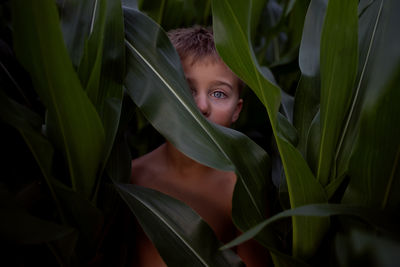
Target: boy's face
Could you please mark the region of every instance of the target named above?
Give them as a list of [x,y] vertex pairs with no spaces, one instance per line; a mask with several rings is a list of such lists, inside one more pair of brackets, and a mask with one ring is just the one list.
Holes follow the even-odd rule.
[[243,100],[239,98],[239,80],[222,61],[216,61],[209,58],[206,58],[200,61],[193,62],[191,57],[187,57],[182,63],[185,75],[192,92],[195,101],[199,109],[207,119],[217,124],[228,127],[238,119],[240,112],[242,108]]

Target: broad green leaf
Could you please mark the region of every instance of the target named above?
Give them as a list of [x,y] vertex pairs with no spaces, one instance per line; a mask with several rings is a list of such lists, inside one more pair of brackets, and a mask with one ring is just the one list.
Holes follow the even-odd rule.
[[96,108],[104,125],[106,141],[105,146],[104,163],[106,163],[108,159],[118,130],[118,126],[121,113],[123,94],[123,83],[125,75],[125,56],[124,33],[124,26],[122,10],[120,1],[108,0],[107,3],[106,19],[104,33],[104,44],[102,53],[101,71],[99,85],[100,83]]
[[211,228],[205,223],[197,213],[183,203],[173,198],[154,190],[133,185],[114,183],[121,196],[135,215],[139,223],[147,235],[153,243],[168,266],[241,266],[243,265],[238,256],[231,251],[219,251],[221,245]]
[[[250,20],[251,1],[224,1],[212,1],[213,19],[213,23],[216,45],[218,52],[225,62],[255,93],[267,109],[273,131],[278,147],[285,171],[289,194],[292,208],[315,202],[326,202],[326,197],[324,190],[314,177],[305,161],[300,153],[285,137],[278,124],[277,115],[281,97],[279,88],[265,77],[262,70],[255,57],[250,40]],[[322,238],[328,224],[328,220],[316,218],[293,218],[293,251],[294,255],[306,258],[312,254],[318,247],[318,243]]]
[[12,11],[14,34],[14,43],[16,52],[19,59],[30,74],[38,94],[48,110],[48,121],[47,130],[53,141],[64,154],[68,165],[73,189],[78,191],[89,197],[93,189],[100,161],[103,157],[104,141],[104,130],[97,113],[81,86],[63,42],[56,6],[52,0],[30,1],[17,0],[12,2]]
[[304,76],[311,77],[315,77],[319,75],[320,67],[320,49],[322,28],[326,10],[328,0],[311,0],[306,16],[303,29],[302,37],[302,41],[300,45],[299,58],[299,66],[301,71]]
[[126,44],[127,50],[127,77],[125,83],[128,93],[146,117],[158,131],[178,149],[191,158],[207,166],[223,170],[236,172],[238,179],[235,189],[233,204],[233,219],[236,225],[242,230],[247,229],[265,218],[266,192],[267,178],[269,174],[269,159],[265,151],[244,135],[234,130],[210,123],[198,110],[189,89],[184,76],[178,55],[166,35],[159,26],[142,14],[134,10],[127,9],[125,13]]
[[398,1],[382,1],[382,11],[375,39],[380,40],[371,47],[371,58],[365,84],[366,88],[364,94],[360,117],[360,125],[354,151],[350,160],[349,169],[350,183],[343,199],[343,203],[358,203],[386,209],[397,209],[400,202],[397,192],[399,187],[400,146],[397,139],[400,133],[399,106],[397,102],[400,96],[399,92],[400,62],[400,50],[397,44],[400,42],[396,26],[399,21],[397,14],[400,9]]
[[320,149],[321,138],[320,125],[321,121],[320,116],[320,111],[318,110],[310,125],[309,130],[307,135],[306,150],[306,157],[309,165],[314,174],[317,172],[318,162],[318,153]]
[[321,75],[321,138],[318,166],[316,175],[319,182],[324,186],[328,184],[331,178],[336,177],[336,172],[335,155],[344,121],[350,106],[353,93],[353,88],[357,73],[358,55],[358,15],[357,10],[358,4],[358,0],[344,0],[340,1],[329,1],[327,7],[321,39],[320,59]]
[[[123,22],[122,11],[120,1],[104,0],[93,1],[92,5],[88,5],[88,1],[82,1],[64,0],[61,11],[61,15],[70,12],[86,17],[73,20],[69,20],[67,15],[61,17],[64,33],[64,37],[69,37],[77,46],[79,41],[83,52],[81,56],[78,68],[81,82],[87,93],[90,99],[96,108],[104,125],[106,142],[103,162],[105,163],[109,157],[117,130],[122,102],[123,89],[122,85],[125,72]],[[77,31],[76,26],[76,21],[79,21],[79,25],[84,29],[90,29],[87,31]],[[73,55],[79,52],[78,46],[68,52]]]
[[56,240],[62,239],[70,235],[76,235],[76,230],[68,226],[63,226],[50,221],[47,221],[31,215],[17,202],[14,196],[9,192],[7,190],[4,185],[0,185],[0,211],[1,215],[0,226],[0,235],[2,240],[16,244],[39,244]]
[[73,65],[77,68],[83,56],[85,41],[92,30],[94,22],[94,13],[97,9],[97,0],[88,0],[84,1],[78,0],[56,0],[59,8],[60,20],[61,29],[62,27],[63,38]]
[[106,0],[96,0],[91,13],[90,30],[88,34],[88,38],[85,38],[84,52],[78,68],[78,72],[81,83],[89,98],[96,107],[98,106],[99,88],[103,46],[104,42],[105,14],[107,6]]
[[367,206],[336,204],[312,204],[303,206],[293,209],[284,211],[273,216],[249,230],[222,247],[222,249],[233,247],[253,238],[260,232],[271,224],[279,220],[291,217],[323,217],[343,215],[356,217],[368,223],[377,230],[383,233],[391,232],[398,233],[397,223],[395,219],[395,214],[388,213],[381,210],[372,208]]
[[[302,74],[296,90],[294,112],[294,124],[298,132],[299,138],[298,148],[304,156],[308,157],[306,150],[308,135],[311,124],[312,121],[319,109],[320,97],[320,42],[323,22],[325,17],[325,12],[327,4],[327,0],[312,0],[309,5],[304,24],[299,53],[299,66]],[[318,161],[314,162],[307,161],[311,164],[316,166]]]
[[[350,158],[355,144],[360,125],[360,114],[362,111],[362,107],[365,100],[365,95],[368,88],[369,77],[373,77],[376,73],[372,72],[376,54],[376,49],[381,37],[382,33],[386,28],[381,26],[385,23],[386,18],[381,15],[386,1],[374,1],[362,0],[359,5],[359,52],[360,54],[358,74],[356,84],[356,89],[350,110],[345,125],[341,134],[341,139],[336,152],[337,170],[338,176],[340,176],[347,172]],[[390,65],[390,69],[394,68]]]
[[[288,39],[285,50],[287,50],[289,54],[293,52],[293,56],[298,56],[298,50],[301,42],[303,29],[306,16],[307,10],[310,4],[310,0],[295,0],[293,1],[285,1],[287,2],[284,8],[284,14],[281,20],[286,23],[281,22],[282,26],[288,27],[287,31]],[[285,31],[285,28],[283,28],[283,31]]]
[[[298,134],[298,143],[297,147],[304,157],[308,159],[310,153],[307,149],[307,141],[310,140],[309,134],[312,123],[316,115],[319,111],[320,89],[320,80],[319,75],[316,77],[309,77],[305,75],[302,75],[299,81],[296,91],[294,103],[293,122]],[[309,164],[317,166],[318,158],[316,157],[315,163],[307,160]],[[314,168],[312,168],[315,174]],[[315,154],[318,155],[318,152]]]

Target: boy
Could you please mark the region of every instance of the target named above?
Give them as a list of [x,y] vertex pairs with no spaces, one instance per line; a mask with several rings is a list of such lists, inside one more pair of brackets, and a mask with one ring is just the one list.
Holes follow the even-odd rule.
[[[139,158],[132,161],[132,170],[131,183],[136,184],[160,191],[182,201],[191,207],[210,225],[219,239],[225,243],[231,240],[238,234],[231,220],[231,204],[233,192],[236,181],[235,173],[217,170],[203,165],[189,158],[176,149],[171,143],[167,142],[155,150]],[[218,56],[214,44],[212,32],[202,27],[191,28],[174,30],[168,33],[170,40],[179,54],[186,78],[197,106],[204,116],[209,120],[220,125],[228,127],[238,119],[243,103],[239,95],[242,82],[229,69]],[[166,266],[154,246],[142,231],[139,235],[137,244],[138,266]],[[248,266],[266,266],[268,261],[268,252],[254,241],[250,241],[239,246],[236,252]]]

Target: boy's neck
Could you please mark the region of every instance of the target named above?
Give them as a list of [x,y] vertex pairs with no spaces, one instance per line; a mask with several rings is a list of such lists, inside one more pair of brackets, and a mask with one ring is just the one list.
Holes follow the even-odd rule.
[[180,174],[184,175],[189,174],[200,174],[208,172],[212,169],[190,158],[181,152],[170,143],[166,141],[165,148],[166,158],[168,162],[169,167],[170,166],[176,171]]

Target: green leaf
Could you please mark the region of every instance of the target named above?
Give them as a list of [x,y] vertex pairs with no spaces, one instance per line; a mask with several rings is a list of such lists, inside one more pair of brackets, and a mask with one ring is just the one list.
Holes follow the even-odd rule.
[[114,183],[120,194],[135,215],[144,231],[153,243],[168,266],[241,266],[243,265],[238,256],[231,251],[219,251],[220,243],[212,230],[201,218],[197,213],[183,203],[173,198],[154,190],[133,185]]
[[210,123],[198,110],[185,80],[179,57],[166,35],[159,26],[142,14],[134,10],[127,9],[125,13],[125,19],[127,54],[127,77],[125,82],[128,93],[146,117],[158,131],[178,149],[191,158],[207,166],[227,171],[235,171],[238,179],[235,189],[233,203],[233,220],[240,229],[247,229],[265,218],[265,205],[267,178],[269,174],[269,159],[265,151],[244,135],[234,130]]
[[104,163],[106,163],[109,157],[118,129],[119,120],[121,116],[121,112],[123,96],[123,84],[125,76],[125,56],[124,33],[124,26],[122,9],[120,1],[107,0],[106,23],[104,31],[104,44],[102,53],[101,71],[99,83],[100,85],[98,90],[97,109],[104,126],[106,139],[104,159]]
[[336,177],[336,172],[335,155],[343,125],[351,103],[353,92],[353,88],[357,73],[358,53],[358,15],[357,13],[358,1],[354,0],[344,0],[340,1],[329,1],[323,27],[321,41],[321,56],[320,60],[321,70],[321,140],[317,173],[317,178],[323,186],[327,185],[332,177]]
[[89,34],[93,30],[94,18],[98,0],[88,0],[84,1],[76,0],[57,0],[59,9],[60,23],[65,44],[74,67],[77,68],[82,59],[85,43]]
[[[309,131],[312,121],[319,109],[320,97],[320,42],[323,22],[325,17],[325,12],[327,4],[327,0],[312,0],[309,5],[304,24],[299,53],[299,66],[302,74],[296,90],[294,112],[294,124],[298,132],[299,138],[298,148],[302,153],[303,155],[307,155],[307,142]],[[318,158],[314,164],[308,160],[309,164],[317,166]]]
[[400,133],[400,121],[398,115],[400,108],[397,102],[400,96],[399,84],[400,80],[400,50],[397,44],[400,42],[396,26],[399,21],[397,14],[400,9],[400,4],[396,1],[380,2],[382,9],[381,18],[375,32],[376,38],[380,42],[375,42],[371,48],[370,65],[366,71],[365,90],[362,103],[359,128],[356,142],[349,166],[350,183],[342,203],[358,203],[386,209],[396,209],[400,203],[400,197],[395,193],[399,188],[400,145],[397,139]]
[[100,161],[103,157],[104,141],[104,130],[97,113],[81,86],[63,42],[56,6],[52,0],[30,1],[17,0],[12,2],[12,11],[15,49],[19,59],[30,74],[36,89],[42,101],[48,109],[48,121],[47,130],[52,140],[64,154],[68,163],[73,188],[89,197],[93,189]]
[[[121,109],[123,92],[123,81],[125,73],[123,20],[121,4],[120,1],[103,0],[93,1],[92,5],[87,4],[91,1],[82,1],[64,0],[61,11],[61,16],[64,33],[64,38],[67,37],[75,44],[74,50],[69,50],[70,54],[74,55],[82,50],[79,66],[79,71],[80,79],[90,99],[96,108],[104,125],[106,142],[103,162],[106,163],[112,148],[118,126]],[[68,12],[75,12],[79,19],[72,20],[68,18]],[[87,31],[83,30],[79,31],[76,27],[77,21],[82,29],[90,29]],[[85,18],[78,17],[83,15]]]
[[87,40],[85,37],[84,53],[78,68],[78,72],[81,83],[85,90],[89,98],[96,107],[98,106],[99,88],[100,77],[103,47],[104,41],[105,16],[107,0],[96,0],[91,13],[90,29]]
[[[311,203],[320,202],[324,202],[327,200],[324,190],[314,177],[307,164],[298,150],[285,138],[285,134],[281,132],[282,128],[278,124],[277,116],[281,98],[280,93],[280,89],[273,83],[268,80],[257,61],[252,47],[249,30],[251,21],[250,14],[251,2],[247,1],[225,1],[213,1],[212,4],[214,29],[216,45],[218,52],[225,62],[255,93],[267,109],[273,131],[284,167],[290,197],[290,201],[292,208]],[[318,247],[318,243],[322,238],[328,224],[328,220],[316,218],[294,218],[293,223],[293,252],[295,256],[307,257],[313,253]]]
[[[386,18],[382,11],[387,2],[383,1],[372,1],[364,0],[360,2],[359,9],[360,9],[359,28],[359,53],[360,51],[359,69],[357,79],[357,86],[347,120],[342,133],[340,142],[336,152],[337,166],[337,172],[339,176],[347,172],[350,159],[357,138],[357,134],[359,131],[361,114],[363,105],[364,105],[366,92],[371,89],[368,84],[370,79],[368,78],[376,75],[376,72],[372,72],[376,56],[376,51],[379,46],[380,39],[387,26],[384,26]],[[387,62],[392,64],[384,67],[393,70],[393,63],[395,63],[392,58]],[[382,73],[383,77],[386,77],[387,73]]]
[[238,245],[253,238],[266,227],[275,222],[282,219],[292,217],[325,217],[337,215],[343,215],[356,217],[370,224],[377,230],[378,230],[384,233],[390,232],[399,233],[396,220],[394,220],[396,214],[390,214],[378,209],[374,209],[367,206],[335,204],[312,204],[303,206],[293,209],[284,211],[273,216],[249,230],[222,247],[221,249],[230,248]]

